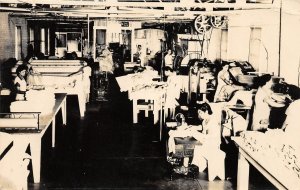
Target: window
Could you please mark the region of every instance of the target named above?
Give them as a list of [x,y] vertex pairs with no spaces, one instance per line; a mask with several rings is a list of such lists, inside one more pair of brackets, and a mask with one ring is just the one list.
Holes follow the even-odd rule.
[[56,47],[61,48],[59,47],[65,48],[67,47],[67,43],[66,42],[67,38],[67,34],[65,33],[63,34],[56,34],[56,42],[55,40],[56,44]]
[[41,52],[45,55],[49,55],[50,47],[50,41],[49,28],[41,28]]
[[16,26],[15,31],[15,58],[18,60],[22,59],[23,52],[22,51],[22,35],[21,26]]
[[253,66],[256,71],[259,71],[260,61],[260,56],[261,38],[261,28],[259,27],[252,27],[251,30],[250,37],[249,48],[249,52],[248,59],[249,63]]
[[33,47],[33,49],[35,44],[34,43],[34,30],[35,29],[31,28],[29,30],[29,40]]
[[41,42],[40,47],[41,53],[45,54],[45,28],[41,28]]
[[227,60],[227,53],[228,37],[228,29],[222,29],[221,32],[221,43],[220,47],[221,45],[220,49],[221,55],[221,60]]

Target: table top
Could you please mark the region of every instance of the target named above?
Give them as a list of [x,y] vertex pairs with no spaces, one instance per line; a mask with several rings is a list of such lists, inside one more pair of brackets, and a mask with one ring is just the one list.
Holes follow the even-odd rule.
[[169,128],[174,128],[178,126],[178,123],[176,122],[166,122],[166,127]]
[[40,115],[39,126],[40,131],[38,132],[34,131],[30,132],[30,131],[23,132],[11,133],[13,135],[30,135],[28,134],[34,135],[38,135],[43,136],[45,132],[52,122],[58,112],[62,106],[63,103],[66,99],[67,94],[65,93],[56,93],[55,96],[55,103],[50,114],[44,115]]
[[11,138],[10,134],[2,132],[0,132],[0,161],[1,159],[4,155],[5,154],[5,150],[13,143],[13,139]]
[[12,90],[3,88],[1,89],[0,87],[0,95],[3,96],[9,96],[11,92],[11,91]]
[[263,154],[263,150],[259,152],[254,152],[249,149],[251,148],[247,148],[246,144],[243,140],[242,137],[232,137],[232,139],[236,144],[239,148],[239,152],[255,167],[268,179],[278,188],[281,189],[299,189],[300,187],[300,179],[292,171],[285,167],[283,163],[281,163],[279,159],[269,156],[266,155],[268,154]]
[[239,110],[250,110],[251,108],[251,106],[241,105],[226,105],[227,108]]
[[47,115],[41,115],[40,122],[40,129],[43,131],[51,124],[53,117],[54,119],[57,113],[60,109],[62,106],[63,101],[67,100],[66,99],[67,94],[65,93],[58,93],[56,94],[55,95],[55,105],[53,107],[51,114]]
[[137,91],[133,92],[130,92],[128,96],[130,100],[137,99],[153,100],[157,100],[162,97],[165,93],[165,89],[160,88],[154,89],[156,88],[148,88],[144,89],[141,89]]

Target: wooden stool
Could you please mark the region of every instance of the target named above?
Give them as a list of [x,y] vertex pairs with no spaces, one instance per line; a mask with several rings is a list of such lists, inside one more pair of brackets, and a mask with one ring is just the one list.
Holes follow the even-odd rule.
[[[154,122],[152,123],[154,124],[158,123],[160,115],[158,114],[162,111],[163,107],[162,105],[164,105],[165,93],[158,92],[158,93],[151,95],[151,97],[150,98],[149,95],[150,94],[144,94],[149,92],[141,93],[139,91],[138,95],[128,95],[130,100],[132,97],[133,105],[133,123],[137,123],[138,121],[138,115],[139,111],[144,110],[145,112],[145,117],[148,117],[149,111],[153,111]],[[145,97],[140,97],[142,96],[148,96],[149,97]],[[142,102],[140,102],[138,104],[138,100]]]
[[154,122],[154,123],[158,121],[155,121],[158,114],[154,109],[154,101],[152,100],[143,100],[145,101],[141,103],[137,103],[137,100],[134,100],[133,103],[133,123],[137,123],[138,121],[138,113],[143,110],[144,112],[145,110],[145,117],[148,117],[149,111],[153,111],[154,117],[155,117]]

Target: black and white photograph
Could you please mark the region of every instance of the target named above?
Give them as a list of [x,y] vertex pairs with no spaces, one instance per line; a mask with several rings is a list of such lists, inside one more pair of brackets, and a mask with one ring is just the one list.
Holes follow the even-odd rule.
[[300,189],[300,0],[0,0],[0,190],[196,190],[251,190]]

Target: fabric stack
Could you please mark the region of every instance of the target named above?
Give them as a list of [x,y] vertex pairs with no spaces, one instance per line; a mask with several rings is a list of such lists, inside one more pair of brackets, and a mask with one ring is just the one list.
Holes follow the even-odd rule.
[[263,140],[264,138],[264,133],[263,133],[256,131],[245,131],[240,134],[243,139],[244,142],[246,147],[250,149],[251,151],[255,152],[259,152],[263,150],[267,150],[269,147],[267,141]]
[[82,82],[82,75],[78,74],[75,74],[71,76],[46,76],[48,75],[43,76],[43,84],[46,88],[49,87],[53,87],[56,89],[62,89],[60,90],[67,89],[72,89],[76,87],[79,88],[84,88],[81,86],[77,86],[80,85]]
[[289,145],[283,145],[281,157],[280,157],[286,167],[291,170],[295,173],[297,174],[298,178],[300,178],[300,165],[299,152],[297,153],[296,149]]
[[147,69],[143,71],[144,72],[129,74],[124,76],[116,77],[116,79],[120,88],[120,91],[123,92],[127,91],[130,93],[136,86],[143,85],[149,85],[157,82],[152,80],[155,78],[159,78],[157,71],[149,70],[151,69]]
[[45,89],[47,90],[31,90],[26,93],[26,97],[27,101],[18,101],[12,102],[10,108],[11,112],[41,112],[41,115],[47,115],[52,113],[52,110],[55,103],[55,96],[53,90],[49,89]]
[[154,93],[157,91],[161,91],[159,90],[163,89],[163,86],[158,84],[140,84],[136,86],[132,89],[132,91],[130,92],[135,92],[149,90]]
[[260,132],[256,131],[245,131],[240,134],[242,138],[246,149],[247,149],[253,152],[256,152],[259,157],[263,159],[273,159],[272,164],[277,163],[283,166],[291,171],[300,179],[300,152],[299,145],[294,142],[285,132],[280,129],[275,129],[273,130],[269,130],[265,133]]

